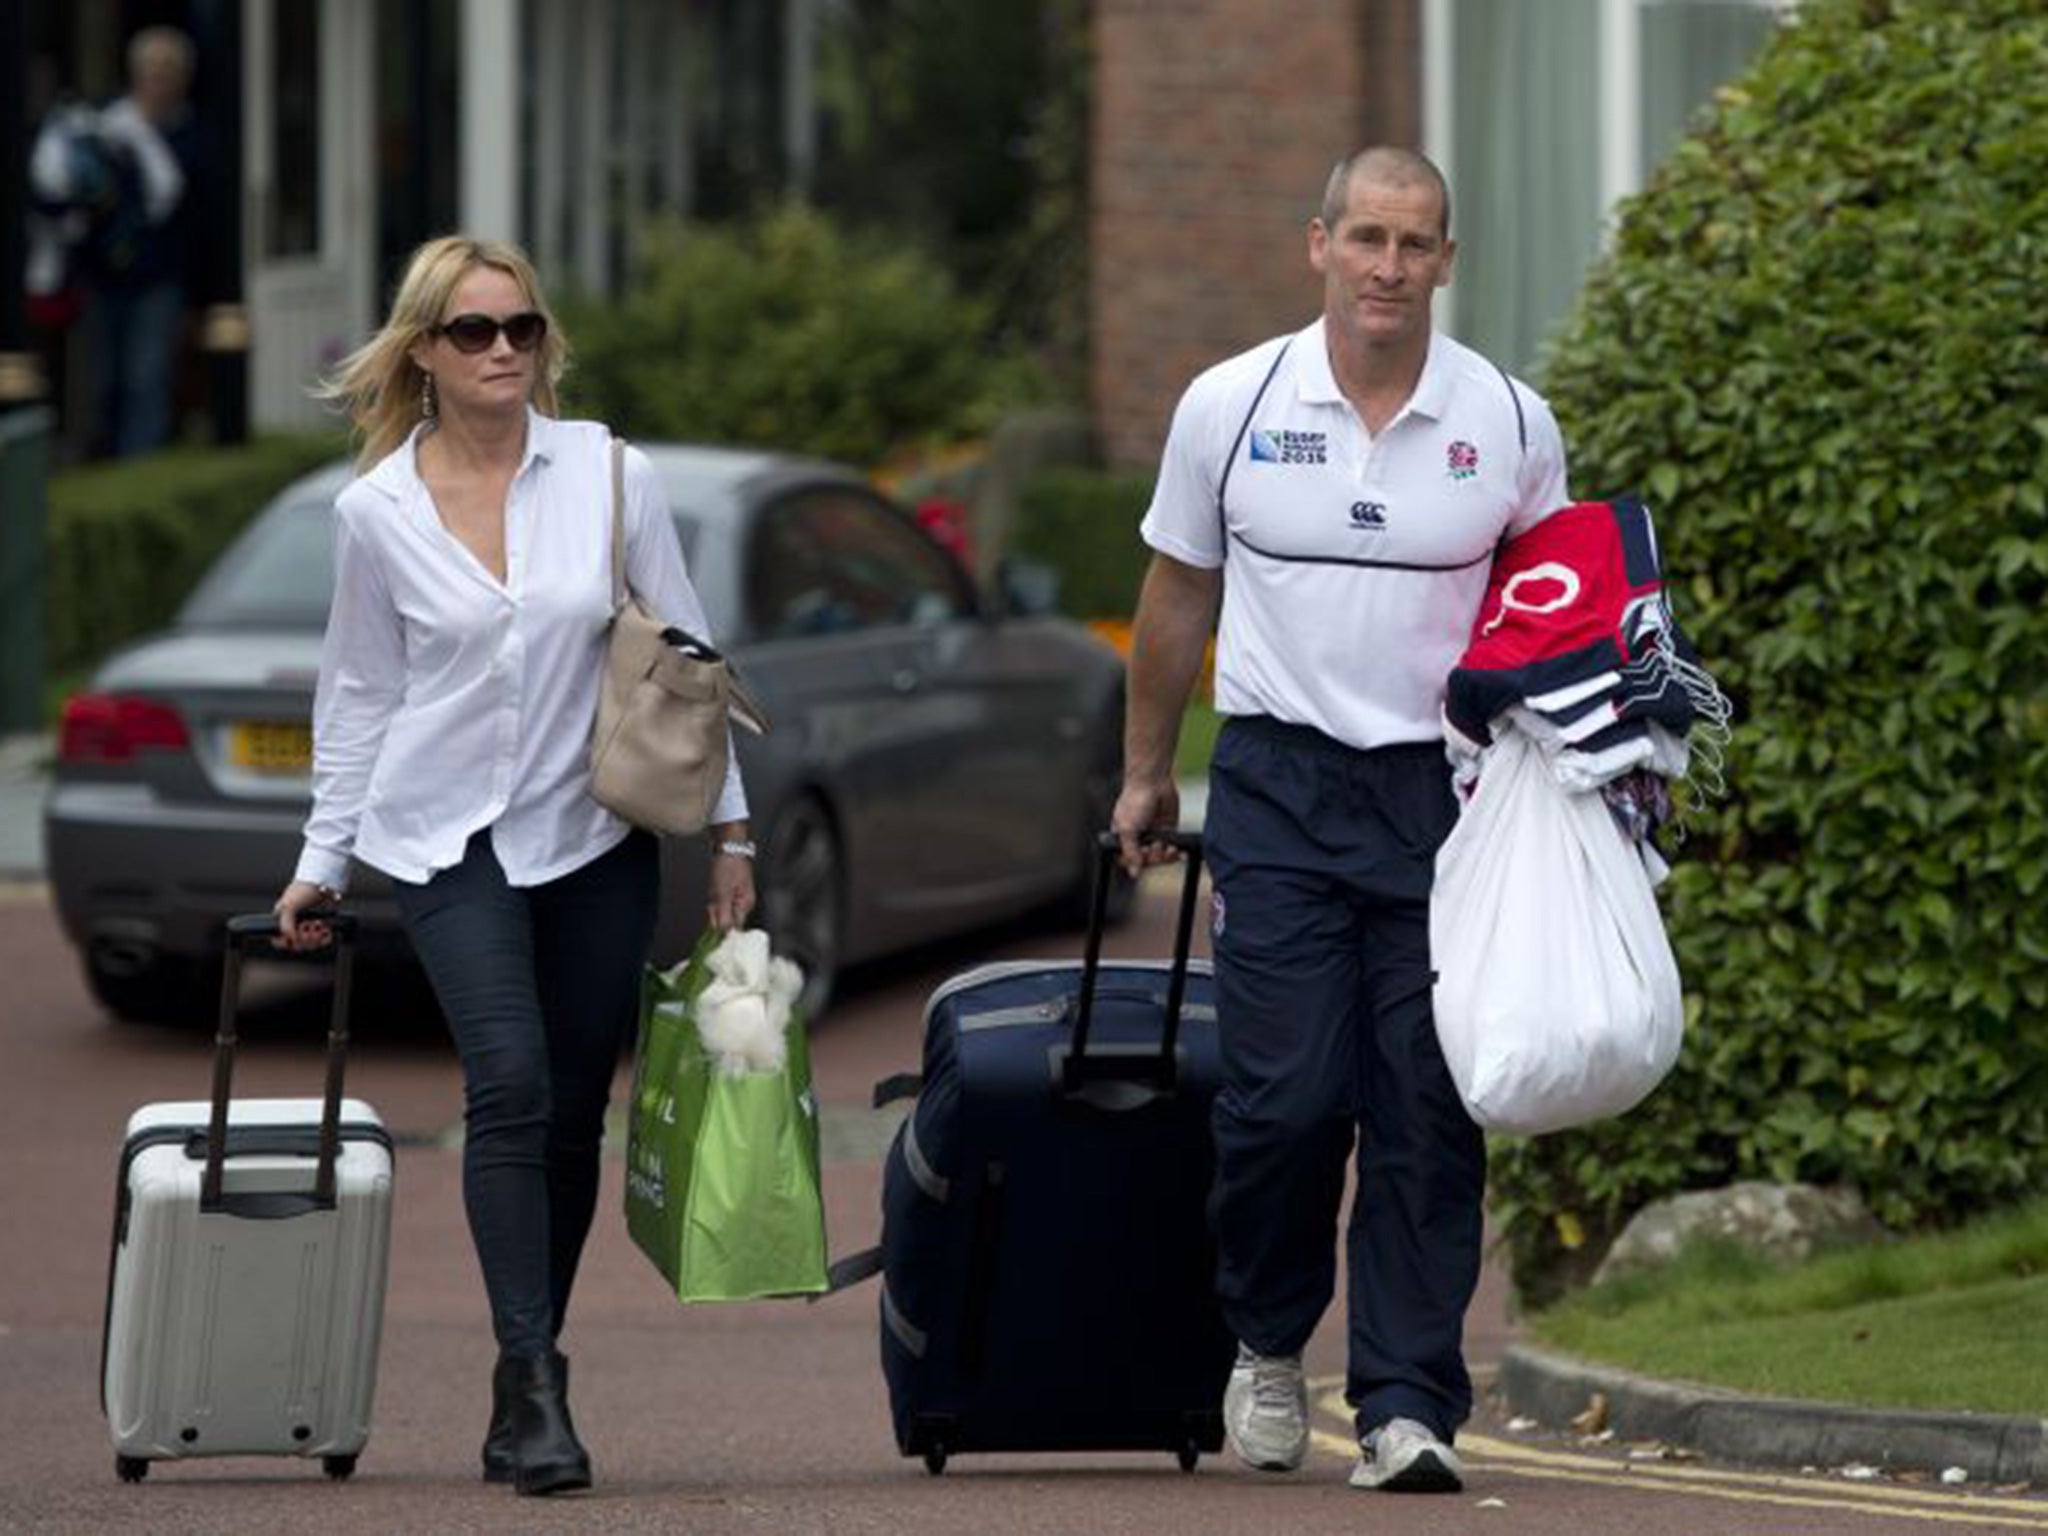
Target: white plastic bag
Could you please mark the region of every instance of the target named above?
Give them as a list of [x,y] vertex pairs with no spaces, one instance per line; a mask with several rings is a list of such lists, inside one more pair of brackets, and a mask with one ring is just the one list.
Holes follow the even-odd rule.
[[1617,827],[1598,792],[1568,792],[1552,776],[1538,747],[1519,731],[1507,730],[1485,751],[1474,796],[1438,854],[1430,915],[1436,1029],[1450,1072],[1473,1119],[1489,1129],[1528,1134],[1553,1131],[1623,1113],[1645,1098],[1674,1065],[1684,1022],[1679,977],[1642,859]]

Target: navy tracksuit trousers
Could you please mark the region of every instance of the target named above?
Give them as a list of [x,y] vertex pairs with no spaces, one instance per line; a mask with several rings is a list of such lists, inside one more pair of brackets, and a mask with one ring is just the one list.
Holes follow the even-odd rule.
[[1448,1441],[1473,1405],[1462,1353],[1462,1321],[1480,1273],[1485,1139],[1462,1105],[1438,1047],[1431,1009],[1428,908],[1435,853],[1458,815],[1447,762],[1437,742],[1357,751],[1308,728],[1252,717],[1227,721],[1214,755],[1204,837],[1215,890],[1214,943],[1224,1077],[1214,1113],[1219,1173],[1212,1198],[1223,1312],[1240,1339],[1261,1355],[1297,1354],[1334,1295],[1336,1224],[1354,1144],[1359,1178],[1348,1234],[1348,1397],[1362,1435],[1396,1416],[1417,1419]]

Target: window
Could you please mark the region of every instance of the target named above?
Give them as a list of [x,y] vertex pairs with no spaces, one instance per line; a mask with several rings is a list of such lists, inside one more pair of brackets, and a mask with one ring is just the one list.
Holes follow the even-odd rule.
[[1587,268],[1598,251],[1607,214],[1618,199],[1636,191],[1718,87],[1746,67],[1772,31],[1780,0],[1483,0],[1426,0],[1427,147],[1449,176],[1454,196],[1453,235],[1459,242],[1455,279],[1438,323],[1511,369],[1528,374],[1575,302]]
[[321,27],[323,6],[292,3],[273,6],[271,25],[270,94],[274,170],[261,237],[265,256],[276,258],[318,256],[321,250]]
[[1644,6],[1640,14],[1641,71],[1640,162],[1646,173],[1675,148],[1692,116],[1720,85],[1742,72],[1761,49],[1775,22],[1775,11],[1752,0],[1667,0]]
[[856,489],[836,488],[797,493],[767,508],[758,521],[750,555],[749,600],[758,633],[768,639],[849,632],[888,626],[933,624],[963,616],[970,608],[964,574],[946,553],[895,512]]

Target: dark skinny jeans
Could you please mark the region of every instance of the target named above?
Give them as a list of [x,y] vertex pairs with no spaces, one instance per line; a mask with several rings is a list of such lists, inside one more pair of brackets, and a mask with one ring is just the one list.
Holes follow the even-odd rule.
[[437,873],[425,885],[393,881],[400,917],[436,993],[460,1056],[465,1088],[464,1200],[502,1352],[533,1355],[550,1351],[563,1325],[574,1276],[596,1206],[604,1113],[615,1068],[637,1021],[641,973],[651,944],[659,887],[657,843],[641,831],[580,869],[535,887],[508,886],[485,830],[471,838],[461,864]]

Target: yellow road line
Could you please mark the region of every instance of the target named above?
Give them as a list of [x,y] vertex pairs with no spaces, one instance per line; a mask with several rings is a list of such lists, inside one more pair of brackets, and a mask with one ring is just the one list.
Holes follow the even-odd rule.
[[[1847,1488],[1787,1474],[1755,1473],[1669,1463],[1624,1461],[1515,1443],[1481,1435],[1461,1434],[1458,1443],[1470,1470],[1557,1481],[1630,1486],[1639,1490],[1795,1508],[1818,1508],[1958,1524],[1995,1525],[2008,1530],[2048,1530],[2048,1501],[1984,1496],[1970,1493],[1876,1485]],[[1311,1435],[1318,1450],[1350,1462],[1359,1454],[1353,1437],[1315,1428]],[[1318,1408],[1348,1423],[1350,1414],[1340,1391],[1322,1391],[1317,1398]]]
[[[1812,1489],[1815,1485],[1813,1476],[1739,1471],[1656,1461],[1618,1463],[1597,1457],[1550,1450],[1481,1436],[1460,1435],[1459,1445],[1472,1447],[1479,1455],[1585,1469],[1620,1468],[1647,1476],[1682,1482],[1724,1482],[1785,1489]],[[1855,1490],[1856,1497],[1910,1503],[1952,1505],[1959,1499],[1969,1499],[1975,1508],[2006,1509],[2048,1519],[2048,1500],[1992,1497],[1962,1490],[1951,1491],[1875,1483]]]
[[[1814,1491],[1802,1495],[1770,1487],[1753,1488],[1666,1480],[1642,1474],[1654,1470],[1638,1464],[1604,1462],[1594,1458],[1567,1457],[1572,1462],[1590,1462],[1592,1467],[1548,1464],[1543,1453],[1530,1452],[1516,1459],[1500,1461],[1467,1460],[1467,1471],[1615,1487],[1675,1496],[1832,1511],[2015,1530],[2048,1530],[2048,1505],[2020,1505],[2014,1500],[1979,1500],[1966,1495],[1932,1495],[1947,1507],[1881,1502],[1884,1495],[1910,1490],[1864,1489],[1834,1491],[1810,1482],[1798,1485]],[[1357,1446],[1351,1439],[1317,1429],[1312,1435],[1317,1448],[1349,1462],[1357,1457]],[[2033,1519],[2006,1512],[2012,1505],[2034,1511]],[[1460,1436],[1461,1448],[1473,1437]]]

